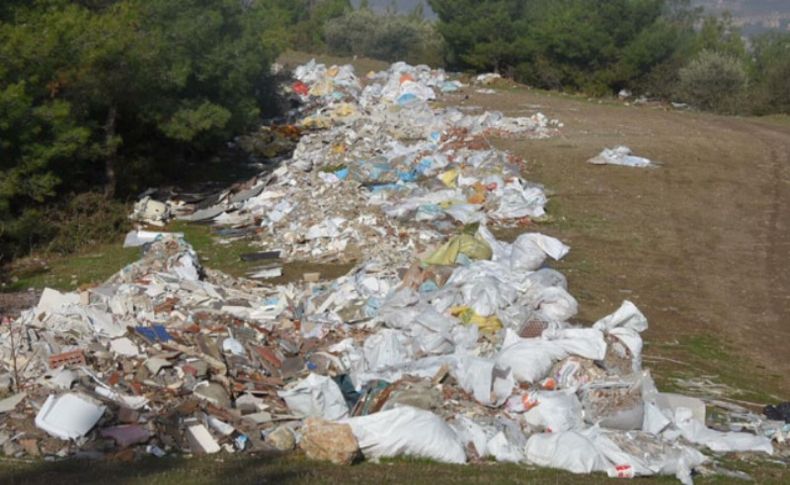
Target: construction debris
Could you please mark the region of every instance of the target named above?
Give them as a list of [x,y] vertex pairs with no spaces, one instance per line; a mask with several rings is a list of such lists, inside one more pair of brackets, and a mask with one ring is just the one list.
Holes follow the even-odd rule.
[[238,453],[300,448],[311,458],[349,465],[361,456],[370,459],[407,455],[460,464],[485,458],[625,477],[672,473],[688,484],[693,470],[708,460],[700,451],[772,451],[785,429],[754,414],[737,414],[750,431],[708,429],[700,401],[659,392],[641,362],[642,338],[649,322],[631,301],[587,328],[574,321],[578,308],[564,277],[545,263],[563,258],[571,249],[555,238],[529,231],[510,243],[495,239],[492,226],[522,227],[543,216],[547,196],[541,187],[520,178],[523,162],[490,146],[488,136],[548,137],[560,126],[543,116],[513,119],[492,112],[473,117],[453,109],[434,109],[430,100],[459,89],[444,72],[401,64],[360,81],[350,66],[328,67],[312,63],[297,69],[293,93],[304,103],[296,115],[303,135],[293,155],[273,171],[227,191],[199,207],[175,198],[159,203],[148,196],[135,206],[134,219],[158,225],[172,217],[210,222],[238,234],[257,234],[261,250],[241,258],[253,263],[278,259],[356,261],[350,273],[333,280],[309,272],[289,284],[271,285],[230,277],[203,267],[193,249],[176,233],[134,231],[126,243],[142,247],[142,257],[100,285],[80,293],[45,292],[38,305],[0,328],[0,367],[14,393],[0,401],[0,429],[10,437],[3,450],[14,455],[68,456],[89,451],[99,455],[124,448],[137,455]]

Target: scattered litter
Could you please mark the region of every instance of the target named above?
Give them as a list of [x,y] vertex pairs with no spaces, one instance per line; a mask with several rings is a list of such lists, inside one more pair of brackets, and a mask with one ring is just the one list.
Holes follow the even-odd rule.
[[633,156],[631,149],[625,146],[619,146],[612,149],[606,149],[597,156],[588,160],[588,163],[599,165],[615,165],[631,167],[645,167],[654,166],[654,162],[646,158]]
[[[127,235],[127,244],[141,248],[141,257],[98,286],[69,294],[46,289],[38,305],[0,329],[0,367],[5,399],[0,401],[0,437],[15,456],[110,456],[124,449],[124,456],[231,453],[302,449],[309,458],[341,463],[406,455],[455,464],[487,459],[554,467],[580,473],[599,471],[618,478],[669,473],[690,484],[691,473],[707,460],[699,450],[772,452],[790,437],[781,406],[764,411],[778,420],[771,421],[739,407],[723,408],[729,428],[706,427],[705,401],[658,391],[648,371],[642,369],[642,334],[649,321],[630,301],[589,327],[575,319],[579,306],[562,274],[548,266],[571,251],[560,240],[529,230],[510,243],[494,238],[492,227],[524,228],[543,216],[548,199],[542,187],[522,179],[524,162],[489,145],[489,135],[540,138],[553,136],[562,125],[540,114],[527,118],[508,118],[499,113],[469,115],[457,109],[437,109],[429,102],[464,87],[443,71],[398,63],[361,81],[350,66],[328,67],[312,62],[299,68],[286,89],[302,104],[290,114],[294,124],[260,130],[269,137],[298,139],[292,156],[282,158],[278,167],[215,194],[155,200],[151,191],[134,206],[133,219],[158,226],[174,218],[212,223],[222,241],[247,236],[260,247],[241,258],[254,278],[277,277],[289,261],[349,263],[350,272],[337,278],[309,270],[286,285],[232,277],[201,266],[197,253],[179,234],[137,230]],[[722,399],[727,391],[704,382],[697,393]],[[475,81],[483,85],[499,77],[491,74]],[[26,336],[12,342],[10,331]]]

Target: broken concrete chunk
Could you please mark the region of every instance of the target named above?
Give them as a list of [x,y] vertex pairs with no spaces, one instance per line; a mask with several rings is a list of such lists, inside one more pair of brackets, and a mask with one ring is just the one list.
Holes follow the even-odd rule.
[[230,408],[231,404],[228,394],[221,384],[210,382],[206,382],[204,381],[195,386],[193,391],[194,395],[222,408]]
[[295,448],[296,444],[295,436],[293,430],[287,426],[279,426],[266,436],[266,443],[267,443],[279,451],[289,451]]
[[211,454],[219,452],[221,449],[219,445],[204,425],[200,424],[195,424],[188,427],[186,431],[186,435],[192,452],[196,454]]
[[126,425],[124,426],[117,426],[109,428],[105,428],[100,431],[101,436],[107,438],[112,438],[120,448],[126,448],[130,446],[148,441],[151,436],[149,431],[141,425]]
[[300,447],[309,459],[323,461],[328,461],[338,465],[350,465],[361,456],[357,440],[348,424],[333,423],[319,418],[308,418],[302,430],[302,438],[300,442]]

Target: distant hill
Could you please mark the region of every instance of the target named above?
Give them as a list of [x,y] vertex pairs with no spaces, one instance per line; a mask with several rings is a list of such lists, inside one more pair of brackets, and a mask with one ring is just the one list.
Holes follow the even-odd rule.
[[[733,14],[736,24],[743,29],[745,33],[751,35],[771,30],[779,30],[790,31],[790,0],[691,0],[696,5],[704,7],[712,13],[720,14],[728,11]],[[428,5],[426,0],[369,0],[371,7],[378,11],[385,11],[389,8],[393,8],[400,13],[412,12],[417,5],[422,4],[427,18],[436,18],[434,14]],[[361,0],[352,0],[352,4],[358,6]]]
[[[427,0],[369,0],[370,7],[378,11],[384,11],[393,6],[398,13],[408,13],[413,11],[418,5],[422,4],[427,18],[435,18],[435,15],[428,5]],[[352,0],[352,4],[356,7],[360,4],[360,0]]]
[[733,14],[735,23],[748,35],[753,35],[772,30],[790,31],[790,1],[786,0],[694,0],[695,4],[705,7],[709,11],[715,13],[723,13],[728,11]]

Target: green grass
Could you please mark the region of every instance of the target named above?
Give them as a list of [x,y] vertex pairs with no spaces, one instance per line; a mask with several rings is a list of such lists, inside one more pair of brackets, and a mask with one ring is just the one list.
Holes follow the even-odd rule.
[[686,365],[680,365],[669,362],[651,362],[650,365],[660,389],[669,392],[689,392],[676,382],[680,379],[687,379],[702,376],[711,376],[712,382],[723,384],[733,389],[726,397],[762,404],[774,403],[783,399],[775,394],[775,389],[779,388],[783,375],[771,374],[769,369],[765,369],[752,363],[738,352],[737,346],[731,344],[714,335],[706,334],[693,334],[684,338],[675,345],[648,344],[646,352],[650,354],[674,359],[682,362]]
[[[123,248],[120,240],[115,243],[86,247],[78,254],[63,256],[41,256],[17,263],[11,271],[13,282],[4,287],[3,291],[20,291],[30,288],[53,288],[63,291],[71,291],[82,286],[101,283],[125,266],[139,259],[142,251],[138,248]],[[162,231],[183,233],[186,240],[198,254],[201,264],[205,267],[221,271],[236,277],[243,277],[260,265],[259,263],[242,261],[241,255],[262,250],[249,238],[231,240],[223,243],[214,233],[210,225],[181,222],[174,222]],[[282,284],[303,279],[303,273],[319,272],[324,279],[333,279],[344,275],[352,268],[354,264],[323,264],[295,261],[284,265],[282,277],[266,281],[273,284]]]
[[242,261],[241,255],[258,251],[261,249],[255,246],[247,239],[237,239],[223,244],[213,233],[210,225],[181,222],[174,222],[167,227],[167,231],[183,233],[186,241],[191,244],[193,248],[197,253],[203,266],[221,271],[237,277],[243,276],[253,268],[255,264]]
[[140,250],[136,248],[123,248],[120,242],[85,248],[78,254],[63,256],[53,256],[45,258],[46,264],[41,264],[42,258],[31,259],[16,263],[10,274],[16,279],[2,289],[5,291],[20,291],[30,288],[43,288],[48,287],[66,291],[70,291],[84,285],[103,281],[128,264],[137,260],[140,256]]
[[[622,483],[622,480],[610,479],[601,474],[589,475],[575,475],[560,471],[508,464],[485,464],[461,466],[438,464],[423,460],[388,460],[378,464],[368,462],[348,467],[309,461],[297,454],[286,456],[218,455],[190,459],[184,458],[144,459],[134,463],[115,461],[86,462],[66,461],[52,463],[36,462],[0,461],[0,484],[101,484],[111,482],[119,484],[157,484],[166,485],[227,483],[231,481],[235,484],[312,484],[316,483],[339,484],[401,483],[433,485],[438,484],[514,484],[518,483],[541,484],[585,484]],[[723,464],[726,468],[746,471],[760,484],[783,483],[787,473],[786,468],[775,464],[727,459]],[[733,482],[729,477],[696,477],[695,484],[724,484]],[[651,477],[636,481],[658,485],[679,483],[674,477]]]

